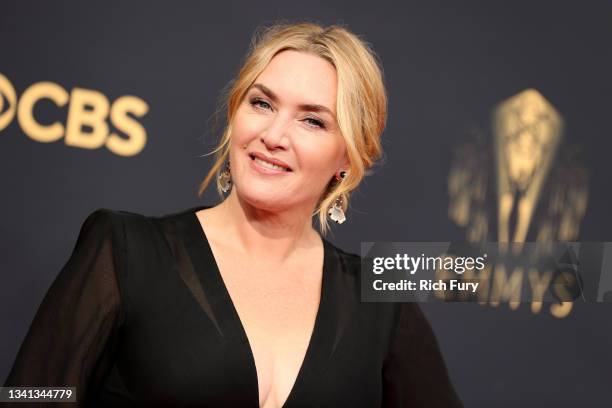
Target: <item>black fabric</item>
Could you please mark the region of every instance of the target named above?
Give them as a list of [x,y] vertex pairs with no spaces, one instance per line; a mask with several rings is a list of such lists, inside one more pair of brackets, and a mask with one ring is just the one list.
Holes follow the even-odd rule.
[[[195,213],[203,206],[160,217],[152,217],[121,211],[103,209],[93,212],[84,222],[72,255],[48,291],[20,349],[4,386],[76,386],[79,403],[85,406],[155,406],[258,407],[259,403],[255,363],[247,337],[218,269],[211,249]],[[434,335],[416,303],[360,303],[360,256],[342,251],[324,239],[324,263],[321,299],[312,336],[302,366],[284,407],[456,407],[462,406],[451,384]]]

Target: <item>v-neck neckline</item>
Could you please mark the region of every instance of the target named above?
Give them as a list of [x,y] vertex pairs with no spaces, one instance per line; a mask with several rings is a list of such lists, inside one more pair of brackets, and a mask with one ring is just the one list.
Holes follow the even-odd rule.
[[[211,293],[213,301],[213,313],[221,316],[220,323],[223,338],[228,333],[227,341],[238,340],[240,350],[249,363],[249,376],[253,379],[255,400],[253,405],[259,408],[259,379],[254,356],[247,334],[221,273],[205,231],[196,213],[211,206],[199,206],[186,211],[186,224],[190,231],[191,239],[188,246],[188,250],[197,274],[201,280],[205,291]],[[329,356],[327,340],[333,325],[333,319],[330,300],[332,278],[330,274],[333,262],[333,246],[321,236],[324,251],[321,290],[320,299],[313,327],[305,354],[292,387],[282,407],[289,408],[298,401],[301,390],[316,371],[326,363]]]

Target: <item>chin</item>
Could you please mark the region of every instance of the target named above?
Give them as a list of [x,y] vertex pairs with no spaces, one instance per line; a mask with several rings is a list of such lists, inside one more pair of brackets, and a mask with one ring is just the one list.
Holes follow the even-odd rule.
[[272,195],[268,192],[263,192],[258,190],[256,191],[241,191],[238,193],[240,200],[245,202],[252,206],[261,210],[272,211],[279,211],[289,208],[287,196],[280,197],[276,195]]

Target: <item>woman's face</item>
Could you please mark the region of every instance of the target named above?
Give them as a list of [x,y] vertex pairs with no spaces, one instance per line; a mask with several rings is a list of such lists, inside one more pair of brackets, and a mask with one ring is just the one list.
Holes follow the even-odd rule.
[[[326,60],[308,53],[286,50],[276,55],[251,86],[236,113],[232,128],[230,155],[232,181],[239,196],[257,208],[274,211],[303,206],[311,211],[330,181],[338,171],[347,169],[344,140],[339,130],[336,119],[337,74],[334,67]],[[279,167],[270,163],[275,162]]]

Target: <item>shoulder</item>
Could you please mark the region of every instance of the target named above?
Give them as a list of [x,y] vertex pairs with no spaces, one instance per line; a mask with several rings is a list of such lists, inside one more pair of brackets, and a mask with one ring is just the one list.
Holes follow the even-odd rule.
[[100,237],[114,235],[117,230],[120,220],[117,212],[113,210],[104,208],[99,208],[88,214],[82,223],[79,234],[79,240],[86,239],[90,239],[94,237]]
[[120,210],[105,208],[98,208],[87,215],[81,226],[81,233],[93,231],[98,232],[109,231],[117,232],[125,229],[126,224],[130,225],[134,225],[146,223],[147,217],[143,215],[131,212]]
[[139,213],[123,210],[104,208],[98,208],[88,214],[82,223],[79,235],[79,240],[95,241],[108,240],[112,241],[114,247],[124,253],[127,251],[128,243],[138,242],[143,243],[148,242],[155,233],[154,217],[150,217]]
[[124,253],[128,254],[133,258],[141,260],[145,257],[152,257],[151,254],[166,254],[166,249],[173,247],[177,237],[185,233],[184,229],[178,228],[177,225],[183,225],[188,222],[186,216],[196,210],[192,208],[184,209],[178,211],[152,215],[147,215],[138,212],[118,209],[99,208],[88,215],[83,225],[82,230],[88,231],[92,230],[112,236],[114,243],[122,248]]
[[103,208],[99,208],[88,214],[85,219],[83,223],[83,227],[90,228],[96,226],[101,226],[110,224],[116,218],[117,212],[114,210]]
[[145,231],[150,232],[150,229],[155,227],[158,223],[172,218],[181,213],[176,213],[161,215],[155,215],[151,216],[136,212],[116,209],[103,208],[99,208],[88,214],[83,224],[83,228],[99,227],[97,229],[108,226],[118,227],[131,232]]

